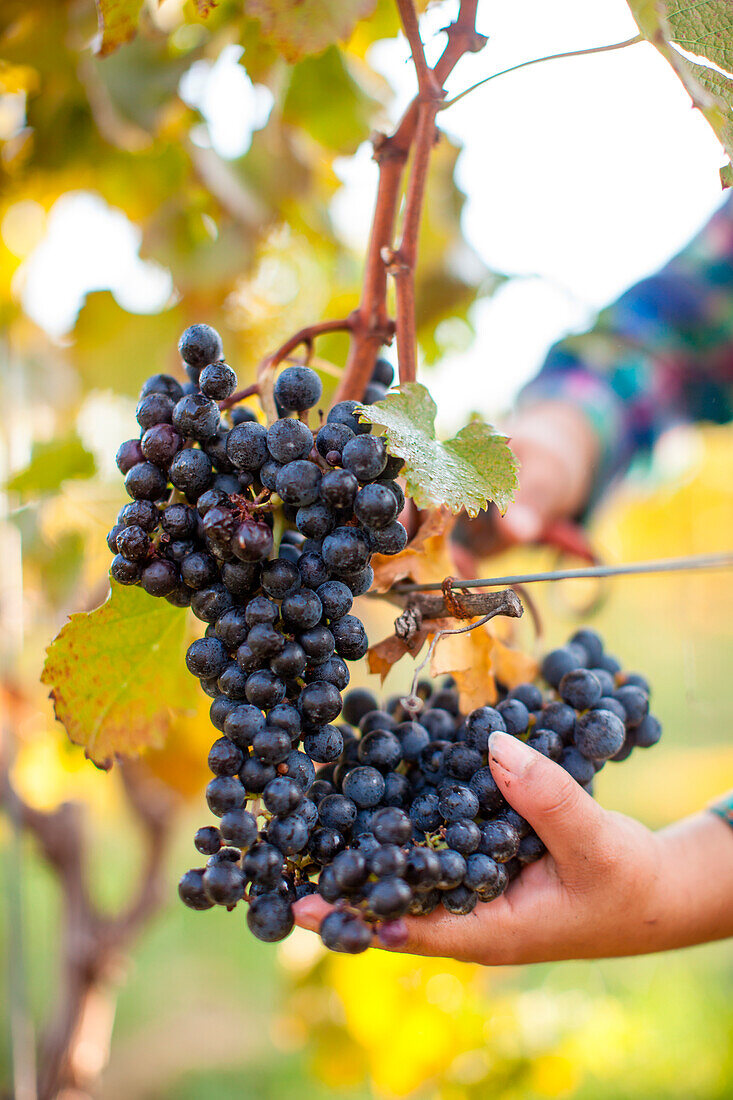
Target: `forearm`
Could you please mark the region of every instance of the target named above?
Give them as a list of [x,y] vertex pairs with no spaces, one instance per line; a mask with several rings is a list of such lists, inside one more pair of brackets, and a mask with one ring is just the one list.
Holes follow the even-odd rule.
[[709,812],[703,812],[672,825],[657,834],[661,860],[657,903],[648,919],[655,922],[649,928],[653,951],[682,947],[733,936],[733,829],[721,817]]
[[599,458],[600,442],[593,425],[581,407],[561,400],[542,400],[523,408],[507,425],[512,447],[520,462],[520,491],[542,500],[548,511],[548,519],[575,516],[584,510],[590,494]]

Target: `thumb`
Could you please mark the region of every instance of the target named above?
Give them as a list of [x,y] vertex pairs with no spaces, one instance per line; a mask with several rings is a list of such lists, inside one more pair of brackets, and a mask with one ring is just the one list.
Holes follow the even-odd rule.
[[598,847],[598,839],[605,823],[605,813],[589,794],[561,767],[515,737],[502,732],[494,732],[489,739],[489,762],[493,776],[503,795],[513,808],[529,822],[558,864],[577,864],[578,860],[586,862]]

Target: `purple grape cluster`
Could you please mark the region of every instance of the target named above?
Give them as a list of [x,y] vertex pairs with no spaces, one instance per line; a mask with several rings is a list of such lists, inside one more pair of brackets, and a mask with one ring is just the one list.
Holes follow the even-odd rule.
[[608,760],[624,760],[635,747],[650,747],[662,735],[658,720],[649,714],[649,686],[640,675],[623,673],[617,660],[604,652],[599,635],[587,629],[577,632],[567,646],[549,653],[543,663],[544,688],[527,682],[501,694],[494,706],[483,706],[463,717],[457,692],[450,679],[439,686],[423,680],[417,687],[422,706],[418,714],[406,710],[402,698],[393,695],[381,709],[375,696],[364,688],[346,692],[340,721],[329,736],[342,746],[337,759],[329,759],[317,772],[312,764],[330,756],[306,734],[277,774],[259,775],[252,791],[251,764],[234,751],[248,739],[226,725],[210,764],[215,774],[239,775],[245,794],[237,786],[236,808],[215,798],[211,809],[221,818],[218,828],[207,826],[197,833],[196,846],[209,857],[205,867],[185,874],[179,887],[184,902],[196,909],[218,903],[231,907],[246,895],[250,903],[247,922],[256,936],[268,940],[280,939],[292,929],[292,902],[316,891],[335,907],[320,927],[324,944],[331,949],[355,954],[369,947],[375,923],[432,912],[439,904],[453,914],[466,914],[501,895],[526,865],[542,858],[546,848],[526,820],[506,803],[488,765],[488,739],[495,729],[519,737],[561,766],[592,795],[593,778]]
[[[369,639],[351,604],[372,585],[371,555],[399,553],[407,542],[399,517],[405,499],[395,479],[401,465],[387,454],[385,443],[355,416],[356,401],[337,403],[314,431],[305,415],[321,400],[321,381],[307,366],[287,366],[277,378],[274,394],[280,417],[268,429],[246,408],[218,409],[236,390],[236,376],[223,361],[221,339],[208,325],[188,328],[179,346],[190,380],[184,387],[168,375],[156,375],[144,385],[137,411],[141,437],[121,445],[117,460],[131,498],[109,535],[113,578],[193,611],[208,627],[188,649],[185,662],[212,700],[209,716],[218,734],[210,749],[206,800],[218,823],[199,828],[194,844],[206,863],[185,873],[178,886],[182,901],[197,911],[247,900],[247,926],[262,941],[279,941],[293,929],[292,902],[315,891],[336,907],[323,922],[321,937],[332,950],[356,953],[370,945],[374,923],[443,908],[460,915],[499,896],[523,867],[544,855],[544,845],[527,823],[505,802],[488,766],[488,737],[496,729],[521,738],[558,763],[591,793],[593,777],[608,759],[619,760],[659,739],[660,725],[648,712],[649,689],[642,677],[624,674],[593,631],[579,631],[566,646],[547,655],[541,671],[550,691],[528,683],[500,693],[500,700],[464,716],[453,684],[419,684],[420,712],[408,711],[398,696],[383,707],[366,689],[348,691],[349,663],[365,656]],[[392,380],[392,366],[378,359],[365,401],[378,400]]]

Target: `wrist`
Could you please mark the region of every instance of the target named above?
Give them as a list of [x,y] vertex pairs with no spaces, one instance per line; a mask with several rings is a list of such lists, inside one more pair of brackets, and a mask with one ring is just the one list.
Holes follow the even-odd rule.
[[551,470],[551,483],[554,488],[556,500],[552,518],[576,516],[583,511],[589,499],[599,458],[600,443],[590,421],[581,409],[567,402],[547,400],[530,405],[518,412],[507,427],[510,437],[510,443],[521,463],[528,463],[532,460],[548,464]]
[[654,934],[658,941],[656,950],[682,947],[723,938],[733,935],[733,829],[717,815],[706,811],[661,830],[656,836],[660,860],[656,904],[657,922]]

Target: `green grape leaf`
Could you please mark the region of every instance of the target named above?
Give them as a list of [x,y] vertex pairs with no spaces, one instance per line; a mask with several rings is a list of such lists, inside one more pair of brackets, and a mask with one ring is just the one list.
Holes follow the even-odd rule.
[[112,584],[110,594],[104,604],[90,612],[74,613],[48,648],[41,681],[50,687],[56,718],[63,724],[72,743],[82,746],[87,756],[99,767],[109,768],[118,756],[138,755],[145,750],[162,746],[173,716],[192,709],[196,702],[193,681],[185,667],[184,656],[187,639],[187,615],[164,601],[154,599],[138,588]]
[[[668,61],[691,97],[694,106],[700,110],[721,143],[730,162],[721,169],[721,180],[724,187],[730,186],[733,155],[733,80],[730,75],[733,70],[733,10],[729,0],[699,0],[679,6],[660,0],[627,0],[640,31]],[[677,47],[695,56],[694,60],[686,57]]]
[[376,0],[245,0],[244,9],[246,15],[257,18],[261,23],[263,34],[289,62],[295,62],[307,55],[320,53],[336,41],[348,39],[358,21],[369,17],[375,9]]
[[7,490],[26,497],[56,492],[64,481],[74,479],[89,479],[96,473],[96,466],[93,455],[85,448],[75,432],[62,438],[34,444],[28,465],[9,479],[6,485]]
[[437,440],[435,428],[436,405],[426,387],[419,383],[406,383],[374,405],[362,406],[357,410],[361,419],[367,420],[386,434],[388,453],[404,459],[405,463],[401,475],[406,481],[406,492],[420,509],[446,505],[455,514],[462,510],[474,517],[492,501],[504,512],[518,489],[517,462],[508,445],[508,439],[486,423],[476,420],[469,423],[452,439],[445,441]]
[[325,147],[343,155],[354,153],[358,147],[370,134],[377,103],[366,91],[350,71],[345,52],[332,45],[318,57],[308,57],[292,68],[282,110],[284,124],[302,128]]
[[99,56],[103,57],[112,53],[120,46],[134,38],[137,32],[140,14],[144,0],[96,0],[99,33],[94,44],[94,52]]

